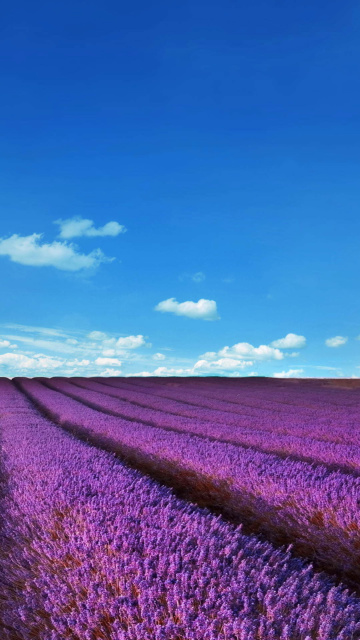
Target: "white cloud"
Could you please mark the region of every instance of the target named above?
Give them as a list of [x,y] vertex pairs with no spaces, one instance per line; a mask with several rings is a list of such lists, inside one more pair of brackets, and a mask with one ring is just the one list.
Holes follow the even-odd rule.
[[15,344],[10,343],[10,341],[5,339],[0,339],[0,348],[17,348],[17,345]]
[[216,302],[212,300],[201,299],[197,302],[189,301],[178,303],[175,298],[170,298],[159,303],[155,308],[156,311],[173,313],[179,316],[184,316],[195,319],[201,319],[210,321],[219,319]]
[[88,367],[90,364],[90,360],[86,359],[78,360],[80,359],[76,359],[72,361],[67,361],[66,364],[67,366],[80,367]]
[[186,368],[175,368],[159,367],[152,372],[147,371],[143,371],[135,373],[130,373],[126,374],[126,377],[148,377],[152,376],[157,377],[172,377],[181,376],[194,375],[192,369]]
[[63,365],[63,360],[43,355],[44,354],[35,354],[31,357],[22,354],[6,353],[1,355],[0,356],[0,366],[10,367],[16,370],[28,370],[43,371],[57,369]]
[[100,331],[93,331],[86,336],[96,342],[87,344],[88,348],[93,349],[101,349],[102,356],[109,357],[117,355],[123,355],[128,350],[132,350],[144,346],[148,346],[143,335],[133,335],[117,338],[108,336],[107,334]]
[[204,374],[211,374],[215,375],[223,373],[229,376],[236,376],[240,370],[253,365],[253,362],[228,359],[225,358],[212,362],[205,360],[198,360],[193,367],[186,368],[167,367],[163,366],[157,367],[153,372],[143,371],[136,373],[131,373],[127,374],[127,377],[144,377],[155,376],[159,377],[194,376],[200,376]]
[[12,261],[23,265],[40,267],[51,266],[60,270],[73,272],[85,269],[93,269],[99,266],[101,263],[113,261],[115,259],[106,257],[100,249],[96,249],[88,254],[79,253],[76,246],[70,243],[56,241],[49,243],[42,243],[41,240],[44,235],[35,233],[28,236],[20,236],[15,234],[8,238],[0,238],[0,255],[9,257]]
[[294,348],[300,348],[306,346],[306,337],[292,333],[288,333],[284,338],[278,339],[272,342],[271,341],[271,346],[277,348],[283,349]]
[[122,372],[119,370],[114,369],[110,368],[108,368],[98,374],[99,375],[103,377],[117,377],[122,375]]
[[[11,325],[19,329],[18,334],[3,334],[0,339],[0,349],[14,349],[19,347],[11,341],[17,341],[21,349],[28,347],[29,351],[20,350],[20,353],[30,356],[36,350],[49,352],[49,355],[57,354],[71,358],[85,358],[94,364],[94,358],[100,357],[109,358],[116,358],[116,366],[118,362],[118,356],[129,359],[134,359],[130,352],[143,346],[147,347],[151,344],[146,342],[144,336],[140,334],[121,337],[111,337],[103,331],[94,331],[87,334],[81,331],[76,333],[76,338],[67,333],[63,333],[57,330],[41,329],[19,325]],[[64,359],[64,365],[70,365]]]
[[180,369],[163,367],[158,367],[151,375],[155,376],[166,377],[180,376],[192,374],[190,369],[186,369],[178,368]]
[[99,357],[95,360],[95,364],[99,366],[108,366],[106,365],[113,366],[121,366],[121,361],[116,358],[103,357]]
[[109,337],[105,334],[101,332],[96,331],[89,334],[88,337],[92,338],[98,341],[101,341],[101,347],[106,350],[113,351],[108,355],[113,355],[117,352],[124,350],[131,349],[136,349],[142,346],[146,345],[145,339],[143,335],[132,335],[124,337],[117,338],[113,337]]
[[126,232],[126,228],[117,222],[113,221],[106,223],[104,226],[96,228],[93,221],[89,219],[84,219],[79,216],[64,220],[60,219],[54,222],[59,225],[60,229],[59,237],[66,239],[71,239],[71,238],[84,236],[89,237],[96,237],[113,236],[113,237]]
[[133,373],[129,373],[124,377],[149,377],[154,375],[155,374],[147,371],[143,371],[141,372]]
[[214,374],[214,375],[223,373],[229,376],[237,376],[241,370],[248,366],[252,366],[253,362],[241,362],[237,360],[225,359],[220,359],[214,362],[209,362],[205,360],[199,360],[192,368],[160,367],[156,368],[153,372],[144,371],[133,374],[127,374],[127,377],[132,377],[136,376],[143,377],[155,376],[159,377],[194,376],[200,376],[204,374]]
[[156,353],[152,356],[154,360],[163,360],[167,357],[164,354],[160,353]]
[[102,355],[106,357],[112,357],[116,355],[116,353],[115,349],[111,349],[105,349],[102,351]]
[[144,345],[145,345],[145,340],[143,335],[130,335],[130,336],[118,338],[116,342],[116,348],[121,349],[136,349]]
[[226,346],[218,352],[218,355],[222,357],[228,357],[248,359],[259,360],[272,360],[270,359],[281,360],[284,358],[284,354],[277,348],[266,345],[259,345],[259,347],[255,347],[248,343],[243,342],[235,344],[231,347]]
[[12,335],[8,334],[6,337],[26,345],[29,345],[35,348],[48,350],[63,353],[73,353],[76,347],[75,345],[69,344],[67,340],[63,341],[49,340],[27,336]]
[[326,346],[335,348],[344,345],[348,341],[347,337],[340,336],[336,336],[331,338],[330,338],[325,341]]
[[239,360],[230,358],[221,358],[214,361],[209,361],[204,359],[197,361],[193,368],[193,372],[196,374],[200,373],[221,372],[226,371],[224,372],[232,371],[245,368],[254,365],[252,361]]
[[297,377],[302,376],[300,375],[304,373],[304,369],[289,369],[291,370],[274,373],[273,376],[275,378],[286,378]]
[[[147,347],[151,346],[142,334],[118,337],[114,337],[102,331],[95,331],[88,333],[81,331],[62,332],[58,330],[42,329],[20,325],[11,325],[18,328],[17,335],[2,334],[0,338],[0,353],[4,350],[0,364],[0,375],[7,375],[11,377],[18,375],[51,375],[46,372],[56,368],[56,375],[122,375],[120,368],[123,360],[130,362],[144,362],[145,356],[134,352],[140,347]],[[8,352],[12,349],[17,348],[16,357]],[[19,341],[19,347],[11,343],[12,339]],[[151,353],[145,361],[151,360]]]

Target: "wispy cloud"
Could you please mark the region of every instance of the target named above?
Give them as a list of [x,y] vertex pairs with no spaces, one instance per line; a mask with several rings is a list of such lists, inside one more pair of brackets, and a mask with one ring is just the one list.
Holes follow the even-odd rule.
[[156,305],[155,310],[161,312],[173,313],[175,315],[188,317],[194,319],[200,319],[210,321],[221,319],[218,314],[216,302],[213,300],[200,299],[198,302],[188,301],[180,303],[174,298],[170,298],[163,301]]
[[222,358],[215,360],[210,360],[202,359],[196,362],[193,368],[193,373],[196,375],[203,373],[213,373],[230,372],[238,370],[242,370],[253,365],[253,361],[240,360],[232,358]]
[[109,258],[99,249],[95,249],[91,253],[87,254],[80,253],[75,245],[66,242],[54,241],[50,243],[42,242],[43,234],[34,233],[28,236],[20,236],[15,234],[7,238],[0,238],[0,256],[8,256],[12,262],[28,266],[41,267],[53,267],[60,270],[73,272],[98,268],[101,263],[111,262],[116,258]]
[[49,371],[60,368],[63,364],[63,361],[59,359],[41,354],[35,354],[30,357],[24,354],[7,353],[0,355],[0,365],[11,369],[11,372],[23,371],[27,371],[35,369],[37,371]]
[[104,356],[112,356],[121,353],[125,350],[133,350],[146,345],[146,341],[144,336],[140,334],[116,338],[109,336],[105,333],[100,331],[91,331],[87,337],[91,340],[96,340],[96,348],[101,346]]
[[10,323],[6,323],[2,325],[5,328],[12,329],[28,333],[38,333],[51,336],[67,337],[68,333],[65,333],[61,330],[51,328],[41,327],[37,327],[19,324]]
[[96,228],[93,221],[90,219],[86,219],[79,217],[75,217],[64,220],[60,219],[56,220],[55,222],[60,228],[59,238],[70,239],[77,237],[99,237],[110,236],[114,237],[126,232],[126,227],[115,221],[111,221],[100,227]]
[[104,357],[98,357],[95,361],[96,366],[97,365],[104,366],[116,366],[120,367],[121,366],[121,362],[120,360],[116,358]]
[[273,376],[275,378],[286,378],[299,377],[304,373],[304,369],[291,369],[287,371],[278,372],[274,373]]
[[204,281],[206,278],[205,272],[199,271],[198,272],[192,273],[183,273],[179,276],[179,280],[182,281],[187,280],[191,280],[196,283],[200,283]]
[[193,281],[197,283],[200,283],[204,281],[206,277],[204,273],[200,271],[195,273],[190,276]]
[[326,346],[334,348],[342,346],[348,341],[348,338],[343,336],[336,336],[331,338],[330,338],[325,341]]
[[90,332],[87,337],[91,340],[99,341],[103,341],[104,340],[108,337],[106,333],[99,331],[93,330],[95,331]]
[[336,367],[319,365],[307,365],[310,366],[313,368],[321,370],[335,371],[338,372],[340,371],[340,369]]
[[[1,353],[0,368],[0,375],[7,375],[11,377],[15,375],[22,375],[24,370],[28,376],[50,373],[55,368],[60,375],[101,375],[104,370],[109,371],[113,368],[119,374],[122,359],[126,360],[128,365],[133,361],[151,361],[151,357],[148,353],[149,344],[143,335],[115,336],[97,330],[87,333],[79,331],[70,333],[57,329],[52,329],[13,324],[13,333],[0,335],[0,350],[7,353]],[[136,353],[142,347],[146,347],[146,355]],[[10,353],[10,349],[18,348],[16,354]],[[13,339],[18,342],[18,347],[9,341]],[[121,353],[121,360],[117,357]]]
[[48,340],[30,336],[26,336],[11,334],[5,334],[5,338],[16,341],[19,343],[38,349],[43,349],[60,353],[74,353],[75,345],[70,345],[67,341],[57,340]]

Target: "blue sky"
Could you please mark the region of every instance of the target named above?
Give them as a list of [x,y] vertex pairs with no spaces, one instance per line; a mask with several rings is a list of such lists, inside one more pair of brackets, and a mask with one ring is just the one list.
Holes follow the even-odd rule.
[[5,7],[1,24],[2,98],[0,106],[1,152],[0,296],[0,375],[126,375],[131,374],[337,376],[360,376],[359,221],[359,115],[360,9],[356,2],[215,1],[118,3],[120,2],[13,2]]

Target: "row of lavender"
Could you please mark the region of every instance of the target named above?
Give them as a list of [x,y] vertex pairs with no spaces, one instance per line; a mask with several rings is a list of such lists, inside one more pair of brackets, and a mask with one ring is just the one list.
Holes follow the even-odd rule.
[[111,455],[77,441],[40,415],[11,382],[2,380],[0,384],[0,403],[2,454],[2,539],[0,592],[2,637],[6,640],[63,640],[91,640],[98,638],[114,640],[294,640],[354,640],[360,635],[360,601],[341,587],[335,587],[325,575],[316,573],[288,552],[242,534],[240,529],[227,524],[205,511],[175,498],[170,491],[137,472],[127,468]]
[[[286,459],[243,447],[151,426],[142,422],[115,417],[96,410],[35,380],[17,379],[17,384],[56,422],[102,446],[120,453],[131,462],[176,486],[189,486],[194,495],[205,503],[221,507],[225,514],[235,516],[254,531],[263,532],[275,543],[291,542],[300,553],[314,558],[322,566],[343,576],[357,580],[360,576],[360,479],[340,472],[334,472],[322,465],[316,466],[302,462]],[[58,388],[69,383],[57,381]]]
[[[102,409],[123,417],[147,422],[165,428],[169,427],[219,440],[253,447],[283,456],[290,455],[302,460],[312,461],[346,469],[351,472],[360,472],[360,438],[355,428],[338,427],[342,437],[334,436],[334,430],[321,426],[322,436],[315,437],[311,425],[305,427],[299,414],[296,421],[288,416],[277,417],[277,428],[274,428],[274,419],[263,415],[260,425],[252,417],[244,421],[237,416],[227,413],[187,404],[180,400],[172,400],[159,396],[140,393],[125,383],[110,379],[102,382],[81,378],[72,378],[70,383],[63,379],[46,380],[46,384],[53,388],[57,388],[75,397],[76,392],[80,398],[79,391],[75,391],[74,386],[91,391],[91,402],[96,404],[96,396],[100,400],[99,405]],[[117,403],[106,398],[107,395],[117,398]],[[83,400],[90,401],[90,396],[81,395]],[[217,413],[221,413],[221,418],[217,418]],[[102,396],[97,396],[96,391]]]
[[[337,409],[321,406],[316,409],[302,406],[281,405],[273,401],[271,410],[265,406],[261,393],[252,399],[253,405],[235,403],[231,401],[217,398],[213,392],[211,399],[201,392],[201,386],[194,383],[192,389],[167,389],[163,384],[152,382],[145,388],[142,380],[140,384],[125,382],[121,379],[113,379],[95,378],[98,383],[141,395],[143,399],[151,397],[152,404],[156,397],[169,400],[184,405],[177,410],[183,415],[189,415],[189,405],[196,407],[205,419],[224,424],[256,428],[278,433],[291,434],[299,436],[311,436],[323,440],[337,442],[352,442],[353,436],[357,437],[357,429],[360,417],[360,408],[353,407],[351,411],[347,408]],[[244,398],[243,402],[249,404],[250,400]]]
[[257,428],[266,428],[271,430],[291,432],[296,431],[297,435],[310,434],[322,438],[335,440],[339,438],[343,439],[347,432],[351,438],[356,432],[360,417],[359,392],[352,393],[352,406],[342,405],[342,398],[335,404],[330,390],[326,390],[326,396],[319,402],[319,393],[311,388],[301,394],[300,398],[285,389],[288,399],[284,400],[281,394],[274,398],[268,391],[268,382],[261,384],[255,383],[254,388],[239,384],[223,388],[197,380],[186,383],[168,383],[154,379],[150,381],[146,379],[114,379],[94,378],[99,382],[109,385],[162,397],[211,409],[214,413],[212,420],[216,421],[217,412],[221,410],[223,414],[218,416],[222,422],[227,420],[225,413],[235,414],[238,420],[245,420],[244,424],[251,425]]
[[282,427],[285,433],[271,432],[271,422],[267,430],[257,428],[251,423],[244,428],[235,415],[227,422],[229,414],[225,414],[224,421],[216,420],[216,412],[200,407],[187,405],[181,402],[143,394],[126,387],[126,383],[118,384],[110,380],[105,384],[82,378],[74,378],[69,381],[62,378],[44,379],[38,378],[47,386],[80,400],[92,407],[130,420],[134,420],[154,426],[206,437],[220,441],[252,447],[282,456],[293,456],[300,460],[311,461],[326,464],[333,468],[340,468],[355,473],[360,473],[360,446],[355,444],[345,444],[322,440],[307,436],[287,434],[286,422]]
[[330,381],[305,380],[286,380],[251,378],[232,379],[228,378],[156,378],[147,377],[139,378],[128,377],[127,382],[144,387],[154,388],[171,389],[181,393],[192,392],[209,398],[213,397],[234,404],[258,407],[260,398],[262,408],[270,410],[286,409],[290,410],[296,407],[300,407],[315,411],[320,407],[327,408],[330,404],[335,411],[350,410],[359,408],[359,395],[353,391],[360,388],[359,380],[347,381],[352,389],[340,389],[324,383]]
[[[96,378],[106,383],[123,383],[151,393],[156,391],[165,395],[169,393],[175,393],[177,398],[187,396],[198,403],[200,399],[207,402],[214,400],[221,402],[224,409],[241,411],[253,408],[272,413],[287,415],[295,415],[299,408],[304,416],[321,417],[324,411],[331,409],[334,415],[347,417],[358,414],[360,407],[359,393],[360,387],[360,381],[354,380],[359,384],[351,390],[337,389],[320,385],[315,380],[260,380],[256,378],[227,379],[191,378],[176,378],[174,382],[169,378],[153,378],[149,377],[139,378],[127,377],[129,378]],[[227,384],[222,384],[222,379]]]
[[98,383],[133,392],[152,397],[154,401],[158,397],[171,402],[192,406],[203,412],[210,409],[212,413],[212,421],[228,422],[228,424],[233,424],[235,419],[250,422],[255,426],[260,426],[264,420],[270,422],[272,428],[281,417],[286,421],[290,420],[293,426],[301,429],[301,427],[318,425],[320,434],[323,426],[329,419],[334,423],[347,426],[359,418],[359,408],[355,407],[348,408],[344,407],[316,406],[300,405],[270,401],[266,402],[260,392],[251,399],[245,395],[240,402],[232,399],[238,395],[225,390],[232,400],[224,398],[224,393],[216,389],[210,392],[200,384],[193,382],[192,386],[173,388],[155,381],[144,380],[125,380],[121,378],[94,378]]
[[261,397],[262,404],[271,406],[280,405],[315,407],[331,405],[340,408],[346,406],[350,408],[359,406],[359,396],[353,393],[354,390],[360,391],[360,381],[355,379],[324,379],[292,379],[250,378],[165,378],[130,378],[129,381],[146,386],[153,385],[163,386],[164,380],[167,385],[183,390],[189,389],[196,390],[212,395],[213,393],[218,394],[232,402],[250,404]]

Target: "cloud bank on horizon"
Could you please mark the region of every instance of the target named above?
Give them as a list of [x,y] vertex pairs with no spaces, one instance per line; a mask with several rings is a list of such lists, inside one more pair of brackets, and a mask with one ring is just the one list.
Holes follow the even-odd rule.
[[[137,376],[141,377],[156,376],[164,377],[181,376],[206,376],[210,375],[234,377],[268,375],[276,378],[317,377],[321,371],[333,372],[337,377],[342,375],[341,369],[334,367],[304,365],[287,369],[275,369],[280,361],[283,365],[287,358],[299,357],[298,353],[289,352],[293,345],[305,347],[306,337],[292,333],[266,344],[256,346],[245,342],[223,347],[217,351],[210,351],[193,358],[186,358],[172,352],[162,353],[142,334],[125,336],[111,335],[104,331],[94,330],[88,332],[68,331],[57,328],[35,327],[23,325],[7,324],[0,326],[0,373],[9,377],[20,376],[56,375],[73,376]],[[162,366],[154,366],[156,361],[163,361]],[[274,347],[274,343],[282,346]]]

